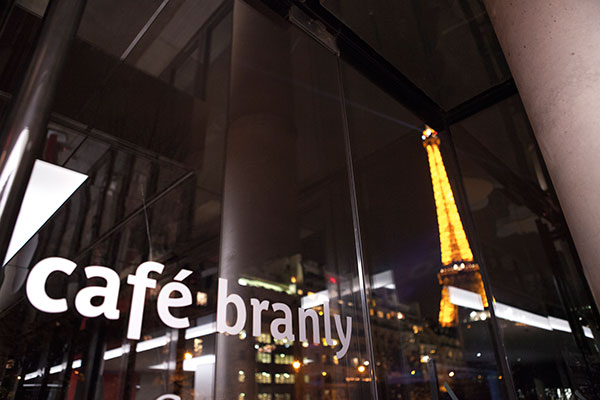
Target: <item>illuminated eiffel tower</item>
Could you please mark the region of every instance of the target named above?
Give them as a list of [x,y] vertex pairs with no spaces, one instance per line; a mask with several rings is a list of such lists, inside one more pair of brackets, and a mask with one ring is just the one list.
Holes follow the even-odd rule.
[[456,326],[458,314],[458,307],[450,302],[450,295],[449,286],[455,287],[477,293],[481,296],[484,307],[488,306],[487,300],[478,264],[474,262],[473,255],[460,218],[439,148],[440,140],[435,131],[427,126],[422,135],[423,145],[427,152],[435,200],[440,242],[442,268],[438,274],[439,283],[442,287],[442,295],[440,303],[439,320],[440,325],[444,327]]

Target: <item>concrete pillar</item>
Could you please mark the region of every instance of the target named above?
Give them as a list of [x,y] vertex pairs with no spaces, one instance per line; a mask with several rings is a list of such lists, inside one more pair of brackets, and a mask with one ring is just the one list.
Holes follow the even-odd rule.
[[483,0],[514,78],[553,182],[597,304],[600,304],[600,166],[598,162],[600,150],[600,4],[597,0]]
[[[238,286],[238,278],[242,277],[278,282],[277,269],[267,265],[270,261],[297,254],[300,249],[298,230],[297,202],[298,190],[296,179],[296,135],[293,125],[290,52],[292,44],[288,24],[278,22],[277,16],[269,17],[268,10],[263,14],[244,1],[239,0],[234,2],[229,111],[224,184],[220,276],[230,281],[230,291],[234,291],[246,301],[247,315],[246,328],[249,339],[242,340],[234,336],[218,335],[215,395],[216,399],[235,399],[242,391],[249,400],[258,396],[254,374],[256,370],[256,352],[251,334],[251,317],[249,299],[257,296],[255,288]],[[238,371],[243,371],[247,378],[242,382],[238,381]]]

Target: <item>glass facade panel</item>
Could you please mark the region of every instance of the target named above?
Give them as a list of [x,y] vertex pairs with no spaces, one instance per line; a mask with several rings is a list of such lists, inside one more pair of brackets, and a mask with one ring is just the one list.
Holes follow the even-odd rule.
[[12,97],[15,93],[27,67],[29,61],[41,26],[41,21],[39,17],[25,8],[12,6],[10,1],[6,1],[3,5],[0,5],[0,122],[3,126],[9,110],[9,105]]
[[562,214],[541,160],[523,108],[518,97],[514,96],[451,127],[466,192],[481,249],[489,275],[493,294],[497,302],[496,313],[518,393],[525,398],[546,398],[550,396],[566,399],[578,386],[592,391],[598,381],[598,320],[589,289],[582,285],[581,270]]
[[7,95],[13,94],[17,88],[30,59],[41,25],[41,21],[39,17],[28,9],[20,6],[11,7],[7,1],[2,7],[0,14],[2,26],[2,30],[0,33],[0,55],[0,89]]
[[[598,313],[518,95],[460,107],[461,118],[438,134],[408,110],[424,116],[395,91],[401,86],[391,75],[373,76],[382,67],[368,55],[379,52],[435,101],[416,103],[451,107],[510,77],[481,4],[476,2],[404,4],[340,2],[299,2],[299,8],[285,9],[284,2],[229,0],[156,0],[137,2],[89,0],[65,60],[43,134],[45,145],[35,161],[16,225],[0,227],[13,237],[0,271],[0,399],[221,399],[304,400],[327,399],[593,399],[599,388]],[[0,122],[4,128],[27,67],[51,14],[43,17],[47,1],[17,1],[0,7]],[[338,42],[329,28],[337,15],[373,48],[359,62],[355,53],[366,44],[351,35]],[[0,213],[7,185],[4,168],[0,172]],[[0,169],[10,158],[2,147]],[[4,129],[1,143],[11,142]]]
[[409,1],[369,0],[321,0],[323,6],[347,25],[365,41],[444,109],[450,109],[493,86],[510,78],[510,74],[483,3],[477,0],[445,1],[431,0]]
[[[237,398],[243,393],[247,398],[360,399],[370,397],[371,364],[361,302],[344,144],[344,135],[335,56],[296,28],[274,22],[275,15],[260,12],[243,2],[235,4],[232,58],[230,120],[227,141],[223,213],[223,234],[220,277],[228,280],[228,290],[242,296],[247,311],[246,340],[241,340],[233,334],[218,336],[216,390],[216,398]],[[256,365],[257,351],[270,354],[272,363]],[[243,370],[249,378],[242,384],[231,384],[238,370]],[[290,324],[287,328],[274,326],[286,313]],[[233,307],[230,307],[230,324],[234,324]]]
[[[435,184],[443,177],[435,176],[420,134],[425,125],[350,67],[343,69],[356,182],[364,252],[371,290],[369,300],[378,387],[381,398],[436,399],[449,388],[460,398],[499,399],[504,397],[502,377],[489,334],[491,327],[479,293],[473,294],[482,306],[474,308],[451,296],[446,302],[448,290],[455,290],[459,294],[473,286],[472,277],[479,273],[466,270],[447,276],[441,271],[466,261],[466,255],[449,263],[439,249],[452,239],[443,237],[438,224],[442,208],[452,206],[438,200]],[[448,309],[452,315],[444,315]]]
[[[231,3],[219,1],[204,2],[201,8],[195,1],[118,3],[107,1],[92,1],[87,5],[77,34],[66,61],[53,107],[42,159],[55,167],[52,173],[78,172],[85,180],[72,196],[66,195],[35,232],[3,268],[0,288],[1,342],[0,398],[89,399],[154,399],[166,394],[176,394],[184,399],[212,398],[215,360],[215,319],[220,241],[222,191],[232,24]],[[51,257],[59,263],[75,263],[77,267],[68,273],[52,272],[37,292],[29,288],[36,265],[40,266]],[[188,59],[192,65],[191,86],[199,90],[184,90],[176,76]],[[52,299],[65,299],[66,311],[44,307],[43,291]],[[49,175],[50,193],[59,191],[60,176]],[[200,46],[211,49],[198,59],[192,50]],[[145,271],[148,280],[144,281],[141,264],[150,261]],[[6,65],[16,62],[13,54]],[[27,27],[32,35],[35,25]]]

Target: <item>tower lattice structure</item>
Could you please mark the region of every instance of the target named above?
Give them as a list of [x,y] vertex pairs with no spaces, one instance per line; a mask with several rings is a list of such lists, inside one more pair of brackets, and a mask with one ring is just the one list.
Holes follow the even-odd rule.
[[455,287],[476,293],[481,296],[484,308],[488,306],[487,298],[478,265],[474,260],[472,252],[458,212],[452,189],[450,185],[439,147],[440,141],[436,131],[428,127],[422,133],[423,145],[427,152],[434,195],[439,233],[442,267],[437,275],[439,283],[442,287],[439,316],[440,326],[447,327],[455,326],[458,319],[458,307],[450,302],[450,287]]

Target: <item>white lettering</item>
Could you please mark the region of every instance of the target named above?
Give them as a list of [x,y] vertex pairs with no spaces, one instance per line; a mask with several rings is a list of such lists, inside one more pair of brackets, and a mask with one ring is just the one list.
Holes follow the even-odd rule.
[[131,340],[139,340],[141,333],[142,322],[147,288],[156,288],[156,280],[147,278],[150,272],[162,273],[165,265],[152,261],[148,261],[139,265],[136,270],[135,275],[128,275],[127,283],[133,286],[133,291],[128,325],[127,338]]
[[[220,333],[226,333],[236,335],[240,333],[244,327],[246,320],[246,309],[242,298],[236,294],[227,295],[227,290],[228,280],[219,277],[218,286],[217,313],[216,330]],[[227,304],[232,304],[236,309],[236,321],[232,327],[227,324]]]
[[[292,313],[290,307],[283,303],[274,303],[271,308],[275,311],[280,311],[284,312],[284,318],[275,318],[271,323],[270,329],[272,337],[278,340],[287,339],[292,341],[296,338],[292,332]],[[278,328],[283,325],[285,330],[282,333]]]
[[167,394],[160,396],[154,400],[181,400],[181,397],[177,395],[173,394]]
[[[78,291],[74,300],[76,310],[84,317],[94,318],[103,315],[110,320],[118,320],[121,311],[117,308],[121,282],[119,274],[110,268],[101,266],[89,266],[84,269],[87,279],[101,278],[106,281],[106,286],[88,286]],[[26,294],[31,304],[40,311],[51,313],[60,313],[68,310],[67,298],[51,298],[46,291],[46,285],[50,276],[57,271],[71,276],[76,267],[75,262],[59,257],[51,257],[38,262],[31,270],[27,279]],[[151,273],[162,274],[165,266],[159,262],[148,261],[139,265],[133,274],[128,275],[126,284],[133,285],[127,332],[127,338],[131,340],[139,340],[141,336],[147,290],[157,288],[157,280],[149,277]],[[191,290],[182,282],[194,272],[182,268],[170,282],[164,285],[158,294],[157,303],[158,316],[165,325],[175,329],[181,329],[190,327],[189,317],[175,317],[170,309],[190,306],[193,302]],[[216,327],[217,332],[237,335],[245,328],[247,313],[244,299],[236,293],[228,293],[228,279],[219,278],[218,283]],[[282,312],[283,316],[271,320],[270,333],[275,340],[295,340],[292,310],[288,305],[278,302],[271,305],[273,312]],[[312,329],[312,343],[320,344],[320,325],[319,316],[314,309],[298,307],[299,341],[307,342],[307,320],[311,319]],[[350,347],[352,331],[352,318],[347,315],[345,328],[341,315],[334,314],[335,329],[341,343],[336,355],[339,360],[346,355]],[[270,301],[250,297],[250,304],[252,308],[252,333],[256,338],[262,334],[262,320],[263,312],[269,310]],[[333,346],[330,305],[329,300],[323,299],[323,326],[326,346]],[[228,325],[228,314],[229,304],[234,308],[235,318],[229,318],[232,325]],[[102,298],[102,303],[97,305],[91,302],[97,297]]]
[[[175,282],[171,282],[165,285],[161,290],[158,296],[157,304],[157,308],[160,319],[169,327],[178,329],[181,328],[186,328],[190,326],[189,320],[187,317],[181,318],[177,318],[172,315],[169,308],[174,307],[185,307],[192,304],[192,296],[191,292],[187,286],[180,282],[182,281],[193,273],[193,271],[182,269],[174,278]],[[173,292],[178,292],[182,296],[175,298],[170,297]]]
[[257,337],[261,335],[262,319],[262,311],[268,310],[269,305],[269,301],[266,300],[259,302],[259,299],[251,298],[250,302],[253,308],[253,328],[252,332],[253,336]]
[[334,344],[332,339],[331,332],[330,310],[329,306],[329,302],[328,300],[324,300],[323,306],[324,310],[324,316],[323,314],[324,322],[325,340],[327,345],[332,346]]
[[345,334],[343,329],[340,315],[335,314],[334,319],[338,336],[342,344],[342,348],[336,352],[336,356],[340,359],[345,356],[349,346],[350,342],[352,326],[352,318],[349,316],[346,317],[346,323],[347,325]]
[[[104,314],[107,319],[118,320],[120,313],[117,308],[118,298],[120,287],[120,278],[118,274],[110,268],[99,266],[89,266],[84,269],[87,278],[103,278],[106,282],[106,286],[92,286],[81,289],[76,296],[75,301],[75,306],[78,312],[83,316],[93,318]],[[94,297],[103,297],[104,299],[101,305],[95,306],[91,302]]]
[[48,277],[55,272],[61,272],[71,276],[76,267],[75,263],[66,259],[58,257],[51,257],[40,261],[33,267],[28,277],[26,285],[26,294],[31,304],[36,308],[41,311],[49,313],[60,313],[68,310],[68,305],[66,299],[54,299],[49,297],[45,287]]
[[318,344],[320,340],[318,315],[315,310],[311,309],[306,309],[305,311],[302,307],[298,308],[299,330],[299,340],[303,342],[306,341],[306,320],[307,316],[311,318],[312,322],[313,334],[313,343]]

